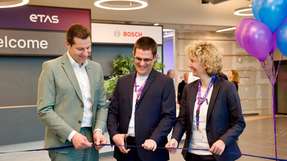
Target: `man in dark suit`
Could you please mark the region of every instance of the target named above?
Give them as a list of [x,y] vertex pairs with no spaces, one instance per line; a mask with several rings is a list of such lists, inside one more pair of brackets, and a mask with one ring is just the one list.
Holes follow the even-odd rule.
[[[136,41],[133,49],[134,63],[136,72],[123,77],[118,80],[111,102],[108,114],[108,119],[107,123],[108,127],[108,131],[112,141],[116,145],[114,153],[114,157],[119,161],[165,161],[169,160],[169,155],[167,149],[159,149],[156,147],[163,147],[167,142],[167,137],[175,121],[176,114],[175,103],[175,94],[173,80],[154,70],[153,65],[156,60],[157,46],[156,42],[151,37],[142,37]],[[126,142],[127,147],[123,146]]]
[[187,86],[188,82],[188,79],[189,75],[186,71],[183,76],[183,79],[178,85],[177,100],[179,104],[181,102],[182,94],[183,94],[183,90],[186,84]]

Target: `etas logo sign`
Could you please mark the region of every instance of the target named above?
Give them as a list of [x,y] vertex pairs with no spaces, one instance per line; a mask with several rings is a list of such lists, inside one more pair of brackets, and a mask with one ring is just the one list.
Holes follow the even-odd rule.
[[1,9],[0,14],[0,29],[13,29],[28,30],[57,31],[64,32],[67,28],[73,24],[80,24],[90,29],[91,23],[91,15],[89,9],[81,9],[65,8],[53,7],[35,6],[31,6],[26,6],[18,7],[6,9]]
[[31,22],[36,23],[48,23],[57,24],[61,21],[59,21],[59,16],[57,15],[53,15],[37,14],[30,14],[29,19]]

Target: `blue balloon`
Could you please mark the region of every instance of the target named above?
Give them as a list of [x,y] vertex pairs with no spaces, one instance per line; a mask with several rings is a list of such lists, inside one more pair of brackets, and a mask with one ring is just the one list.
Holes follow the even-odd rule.
[[264,0],[253,0],[252,3],[252,9],[253,15],[257,20],[262,21],[260,19],[259,12],[262,7],[262,6],[264,2]]
[[260,9],[259,7],[259,14],[260,20],[268,26],[273,33],[279,26],[280,26],[287,15],[287,0],[265,0]]
[[287,56],[287,20],[285,20],[285,22],[280,26],[276,32],[276,38],[277,46],[281,52],[284,56]]

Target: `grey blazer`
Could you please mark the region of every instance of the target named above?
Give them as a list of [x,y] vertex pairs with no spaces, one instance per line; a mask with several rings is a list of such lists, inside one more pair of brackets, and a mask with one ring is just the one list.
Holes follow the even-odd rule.
[[[46,125],[45,134],[45,147],[54,147],[61,146],[65,144],[68,144],[67,139],[70,133],[74,130],[79,131],[81,127],[81,123],[83,114],[83,102],[80,88],[67,54],[64,55],[52,60],[43,63],[42,70],[38,82],[38,95],[37,102],[38,106],[37,109],[39,118]],[[106,126],[107,112],[107,106],[103,83],[103,73],[101,67],[98,63],[88,60],[88,63],[86,67],[90,83],[92,103],[92,110],[93,114],[92,127],[93,129],[98,128],[104,130]]]

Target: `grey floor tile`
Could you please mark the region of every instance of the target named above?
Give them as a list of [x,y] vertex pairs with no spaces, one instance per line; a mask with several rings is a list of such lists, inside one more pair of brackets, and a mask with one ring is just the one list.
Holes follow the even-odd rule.
[[[273,157],[274,155],[274,138],[273,121],[271,117],[258,117],[258,119],[250,119],[250,121],[247,121],[247,126],[244,132],[241,136],[239,140],[239,144],[243,153],[246,154],[253,154],[255,155]],[[0,161],[49,161],[48,155],[46,151],[42,151],[38,152],[13,153],[5,154],[0,154]],[[287,159],[287,117],[277,117],[277,130],[278,156],[283,159]],[[0,146],[0,152],[6,151],[21,150],[35,148],[40,148],[44,142],[33,142],[31,143],[21,144],[5,146]],[[172,161],[184,161],[179,150],[176,154],[171,154],[170,159]],[[243,156],[238,161],[264,161],[264,159]],[[115,161],[112,156],[100,157],[100,161]]]

